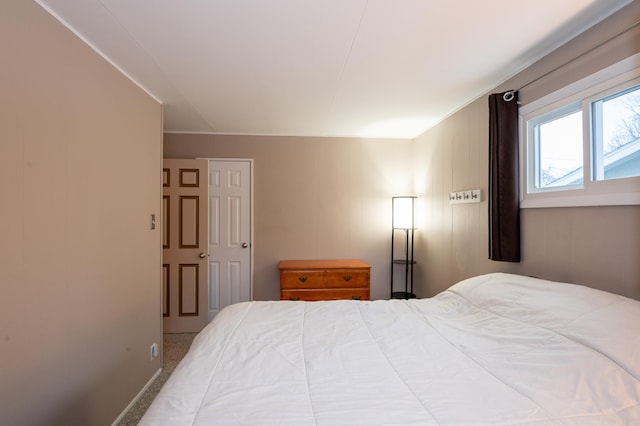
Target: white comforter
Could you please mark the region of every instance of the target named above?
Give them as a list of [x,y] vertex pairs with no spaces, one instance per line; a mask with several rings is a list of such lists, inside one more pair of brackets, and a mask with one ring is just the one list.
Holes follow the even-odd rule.
[[465,424],[606,425],[640,425],[640,302],[584,287],[506,274],[490,274],[465,280],[433,298],[363,302],[351,301],[315,302],[248,302],[227,307],[197,337],[189,351],[142,420],[141,425],[461,425]]

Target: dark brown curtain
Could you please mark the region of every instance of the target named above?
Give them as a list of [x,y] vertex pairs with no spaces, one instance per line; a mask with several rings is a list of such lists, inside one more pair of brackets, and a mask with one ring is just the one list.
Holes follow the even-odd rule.
[[505,92],[508,93],[490,94],[489,99],[489,114],[490,118],[489,131],[489,259],[497,261],[520,262],[520,230],[519,197],[518,110],[518,92]]

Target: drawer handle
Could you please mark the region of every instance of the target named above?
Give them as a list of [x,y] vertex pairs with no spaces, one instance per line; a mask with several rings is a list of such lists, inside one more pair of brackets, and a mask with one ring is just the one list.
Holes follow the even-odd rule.
[[300,299],[299,297],[295,297],[293,296],[288,299],[291,301],[299,301]]
[[301,276],[297,279],[299,279],[299,281],[303,283],[307,281],[309,279],[305,276]]
[[344,281],[348,281],[347,282],[351,280],[353,278],[350,276],[343,276]]
[[350,298],[353,300],[362,300],[362,296],[355,295]]

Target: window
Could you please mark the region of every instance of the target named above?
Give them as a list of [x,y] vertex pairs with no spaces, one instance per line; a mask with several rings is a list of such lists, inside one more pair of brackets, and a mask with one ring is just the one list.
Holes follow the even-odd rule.
[[603,98],[591,103],[591,107],[593,143],[593,180],[604,180],[640,176],[640,86],[635,86],[626,90]]
[[583,147],[582,114],[580,104],[572,104],[528,121],[528,138],[534,141],[531,145],[533,152],[533,162],[532,172],[528,192],[536,192],[559,187],[581,185],[583,181]]
[[521,139],[523,158],[521,170],[522,190],[521,207],[545,207],[640,204],[640,69],[638,65],[640,54],[584,79],[554,93],[520,108],[522,131]]

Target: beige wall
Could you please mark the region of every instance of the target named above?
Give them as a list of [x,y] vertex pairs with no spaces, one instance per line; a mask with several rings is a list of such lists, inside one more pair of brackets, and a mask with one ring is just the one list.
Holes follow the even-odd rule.
[[0,7],[0,106],[0,127],[3,133],[0,145],[0,291],[0,423],[7,425],[104,425],[111,424],[160,366],[160,359],[149,360],[149,345],[160,340],[160,233],[149,230],[149,214],[159,214],[162,107],[118,72],[32,1],[5,0]]
[[282,259],[360,258],[372,264],[372,298],[389,298],[391,196],[405,194],[412,189],[411,140],[239,136],[229,136],[178,134],[164,134],[164,156],[170,158],[250,158],[254,160],[254,242],[254,299],[279,299],[278,262]]
[[[418,138],[415,147],[416,187],[423,204],[426,236],[421,240],[417,252],[421,257],[419,264],[419,293],[426,296],[435,294],[461,279],[474,275],[491,271],[513,272],[588,285],[640,299],[640,206],[534,209],[522,209],[522,262],[515,264],[488,261],[488,220],[486,195],[488,187],[488,96],[483,96]],[[640,17],[640,3],[635,2],[541,60],[498,88],[494,92],[521,88],[522,103],[529,102],[640,51],[640,28],[636,28],[608,42],[611,37],[634,24]],[[450,205],[446,199],[448,192],[476,188],[482,189],[482,203]],[[550,74],[534,83],[529,83],[548,73]],[[589,53],[584,52],[607,42]],[[566,66],[562,65],[575,58],[579,58]]]

